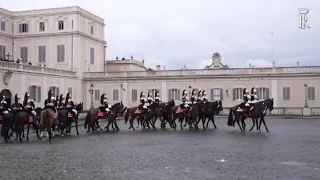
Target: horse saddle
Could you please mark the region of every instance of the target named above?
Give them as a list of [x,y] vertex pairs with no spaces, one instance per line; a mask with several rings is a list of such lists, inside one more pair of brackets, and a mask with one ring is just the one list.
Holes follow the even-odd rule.
[[34,116],[30,115],[29,116],[29,122],[33,122],[34,120]]
[[71,112],[68,112],[68,118],[72,118],[73,116]]
[[[239,107],[237,110],[237,112],[244,112],[246,110],[243,108]],[[252,111],[254,108],[254,106],[250,106],[249,111]]]
[[[135,112],[136,113],[142,113],[143,111],[143,109],[141,109],[137,108]],[[147,112],[151,112],[151,109],[149,108],[147,108]]]
[[[181,113],[186,111],[187,109],[184,109],[179,106],[177,110],[176,109],[176,113]],[[190,112],[193,108],[194,107],[190,106],[189,105],[188,109]]]
[[104,114],[105,112],[99,110],[98,115],[98,117],[104,117]]

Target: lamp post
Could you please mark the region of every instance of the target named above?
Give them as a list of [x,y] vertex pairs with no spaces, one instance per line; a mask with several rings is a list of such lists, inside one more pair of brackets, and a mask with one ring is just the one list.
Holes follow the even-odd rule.
[[94,108],[93,103],[93,96],[94,88],[93,90],[94,86],[95,85],[91,84],[89,90],[89,92],[91,96],[91,103],[90,108]]
[[304,107],[308,107],[307,94],[307,86],[308,88],[307,84],[304,84],[305,94],[305,100]]
[[191,97],[191,91],[192,87],[193,86],[189,85],[189,94]]
[[[125,88],[123,88],[123,84],[120,85],[121,91],[121,101],[124,101],[123,100],[123,91],[125,91]],[[122,103],[123,103],[124,102],[122,102]]]

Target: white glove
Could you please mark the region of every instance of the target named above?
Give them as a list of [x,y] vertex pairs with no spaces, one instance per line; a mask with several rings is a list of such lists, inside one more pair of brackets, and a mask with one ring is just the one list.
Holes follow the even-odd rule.
[[145,105],[142,107],[145,109],[147,109],[147,106]]
[[108,104],[108,108],[111,108],[111,106],[112,105]]
[[7,114],[8,114],[8,111],[7,110],[2,113]]
[[106,108],[105,111],[108,112],[110,111],[109,108]]
[[37,114],[33,109],[31,112],[35,117]]
[[184,104],[185,107],[188,107],[188,104]]
[[73,109],[71,110],[76,114],[77,114],[77,110]]
[[249,105],[249,103],[247,103],[244,105],[248,107]]

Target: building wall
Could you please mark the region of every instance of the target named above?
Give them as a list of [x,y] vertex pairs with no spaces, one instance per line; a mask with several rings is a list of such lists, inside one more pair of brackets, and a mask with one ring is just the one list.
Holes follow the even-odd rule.
[[[160,89],[160,95],[163,101],[168,101],[169,95],[169,89],[179,89],[180,99],[176,102],[181,104],[181,95],[183,90],[185,90],[190,94],[191,90],[194,89],[206,90],[208,98],[211,100],[211,91],[215,88],[220,88],[222,96],[223,106],[230,107],[242,102],[242,100],[235,100],[233,94],[234,88],[246,88],[250,91],[252,87],[261,88],[268,92],[263,93],[265,97],[274,98],[275,102],[274,107],[303,107],[305,100],[305,90],[304,86],[305,84],[309,87],[314,87],[315,92],[314,94],[315,100],[308,100],[309,107],[320,107],[320,102],[316,100],[320,97],[320,93],[318,90],[320,87],[320,78],[313,75],[308,75],[300,76],[296,74],[289,75],[287,74],[285,78],[279,72],[271,77],[258,77],[248,74],[243,74],[240,76],[221,77],[201,78],[190,75],[190,76],[172,78],[166,77],[159,77],[155,78],[151,77],[116,77],[114,74],[112,77],[104,78],[85,78],[86,89],[89,90],[89,84],[94,84],[95,89],[99,89],[102,95],[102,92],[107,93],[110,103],[115,103],[122,100],[125,105],[129,107],[135,106],[139,104],[139,100],[140,92],[143,91],[147,94],[149,89]],[[283,88],[288,86],[290,90],[289,100],[284,100],[284,95]],[[136,89],[138,93],[138,97],[136,101],[132,100],[132,89]],[[114,89],[118,89],[118,100],[113,99]],[[90,104],[90,96],[89,92],[86,96],[86,101],[89,106]],[[94,101],[95,106],[99,105],[99,101]],[[126,90],[121,92],[121,85]],[[193,89],[188,89],[190,85]],[[308,93],[307,91],[307,96],[311,96]]]

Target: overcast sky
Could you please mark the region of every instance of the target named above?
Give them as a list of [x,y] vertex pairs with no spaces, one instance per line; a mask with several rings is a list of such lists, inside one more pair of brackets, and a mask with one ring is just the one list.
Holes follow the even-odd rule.
[[[145,59],[147,66],[153,68],[158,64],[164,65],[169,69],[181,68],[184,64],[189,68],[202,68],[211,63],[211,57],[214,52],[219,52],[222,57],[222,62],[232,67],[248,67],[249,63],[259,66],[272,66],[273,59],[277,66],[293,66],[299,61],[301,65],[320,65],[320,0],[314,0],[185,0],[98,0],[27,0],[1,0],[1,7],[11,10],[21,10],[67,6],[77,5],[105,19],[106,25],[106,39],[108,43],[108,59],[115,59],[116,56],[129,58],[131,54],[137,60]],[[298,28],[298,8],[309,8],[308,23],[311,28],[303,29]]]

